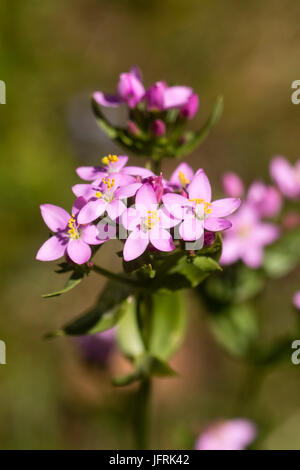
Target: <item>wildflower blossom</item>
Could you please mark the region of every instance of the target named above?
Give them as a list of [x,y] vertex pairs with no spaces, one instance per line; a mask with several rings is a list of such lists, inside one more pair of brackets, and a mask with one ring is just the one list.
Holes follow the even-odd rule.
[[296,199],[300,197],[300,158],[293,167],[285,158],[280,156],[276,156],[272,160],[270,168],[271,175],[273,179],[279,188],[283,195],[287,197],[287,198]]
[[150,176],[153,174],[150,170],[140,167],[136,166],[131,166],[125,167],[128,160],[128,156],[109,155],[102,158],[102,166],[85,166],[77,168],[76,171],[79,177],[84,180],[89,181],[93,181],[100,180],[107,177],[113,176],[117,173],[123,176],[118,180],[121,185],[122,183],[126,184],[135,180],[129,180],[128,175],[135,176],[145,177]]
[[183,162],[176,167],[176,168],[173,172],[170,178],[169,182],[171,186],[171,187],[175,188],[184,189],[188,186],[193,178],[194,174],[194,172],[192,168],[187,163]]
[[255,424],[248,420],[239,418],[225,421],[216,422],[212,424],[201,434],[196,443],[195,448],[197,450],[243,450],[249,446],[256,437],[257,431]]
[[53,236],[44,243],[37,253],[36,258],[41,261],[50,261],[58,259],[67,254],[72,261],[78,264],[84,264],[91,258],[91,249],[89,245],[98,245],[104,243],[105,240],[99,240],[96,227],[92,225],[81,225],[78,221],[78,213],[80,209],[86,202],[82,197],[76,200],[72,210],[72,216],[64,209],[57,206],[49,204],[44,204],[40,206],[42,216],[46,224],[54,234]]
[[236,173],[232,172],[227,172],[223,175],[222,180],[223,188],[226,195],[230,197],[242,197],[244,193],[244,185],[241,179]]
[[149,243],[155,248],[161,251],[172,251],[175,247],[171,235],[166,229],[170,228],[177,224],[179,221],[167,215],[162,208],[159,208],[155,191],[150,183],[146,183],[136,192],[135,206],[126,210],[122,217],[122,222],[125,228],[131,232],[126,241],[124,246],[123,255],[125,261],[130,261],[140,256],[146,249]]
[[193,93],[194,94],[190,95],[186,103],[181,107],[180,112],[181,117],[188,119],[192,119],[195,115],[197,113],[199,106],[199,98],[197,94]]
[[184,197],[180,195],[168,193],[162,199],[168,211],[175,217],[179,218],[181,213],[182,222],[179,228],[179,233],[182,239],[186,241],[194,241],[202,238],[204,234],[204,229],[214,232],[227,229],[231,226],[231,222],[224,218],[233,213],[240,205],[241,201],[237,198],[228,198],[217,200],[211,203],[211,187],[208,179],[203,169],[198,171],[187,188],[188,197]]
[[190,87],[182,86],[176,86],[168,87],[166,83],[162,81],[159,81],[149,87],[145,94],[145,98],[147,105],[147,109],[150,111],[161,111],[166,110],[172,108],[189,106],[189,108],[183,108],[187,114],[193,112],[195,108],[195,98],[193,98],[192,103],[189,104],[189,101],[194,94],[192,89]]
[[123,73],[120,75],[119,82],[117,86],[117,93],[113,95],[105,94],[100,91],[95,92],[93,96],[96,102],[102,106],[107,107],[118,107],[122,103],[126,103],[130,108],[134,108],[141,101],[145,94],[145,90],[141,80],[141,73],[137,67],[133,67],[129,73]]

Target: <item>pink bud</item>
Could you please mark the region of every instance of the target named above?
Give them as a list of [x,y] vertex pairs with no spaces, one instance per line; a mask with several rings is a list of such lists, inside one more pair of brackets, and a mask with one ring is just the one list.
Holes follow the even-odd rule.
[[193,93],[188,99],[187,103],[183,105],[180,112],[181,116],[187,119],[191,119],[194,117],[198,110],[199,106],[199,98],[197,94]]
[[166,131],[166,127],[165,123],[161,120],[159,119],[157,119],[151,123],[150,130],[152,134],[156,137],[160,137],[164,135]]
[[297,291],[294,296],[293,299],[293,303],[296,308],[300,310],[300,291]]
[[135,122],[130,120],[130,121],[127,122],[127,127],[129,131],[132,135],[136,136],[140,134],[140,130],[136,123]]

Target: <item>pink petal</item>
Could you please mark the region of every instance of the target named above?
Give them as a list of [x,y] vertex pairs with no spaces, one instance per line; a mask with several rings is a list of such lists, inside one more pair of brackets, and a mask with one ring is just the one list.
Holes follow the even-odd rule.
[[141,220],[141,216],[139,211],[134,208],[128,208],[122,215],[122,223],[125,228],[130,231],[135,229],[138,224],[139,224]]
[[118,160],[114,162],[110,162],[109,164],[109,168],[110,172],[117,172],[121,170],[126,164],[128,160],[128,156],[117,156]]
[[112,220],[114,220],[122,214],[126,209],[126,208],[125,204],[121,201],[117,199],[111,202],[112,203],[107,204],[106,209],[109,216]]
[[209,231],[213,231],[213,232],[225,230],[231,227],[232,223],[228,220],[220,218],[214,217],[210,217],[206,219],[205,218],[204,225],[205,229]]
[[217,200],[213,202],[211,207],[212,211],[212,216],[215,217],[225,217],[230,215],[238,209],[241,204],[241,199],[235,198],[225,198],[223,199]]
[[76,172],[81,179],[88,181],[93,181],[97,179],[98,178],[102,178],[106,176],[108,172],[104,170],[106,169],[102,167],[92,166],[84,166],[82,167],[77,167]]
[[182,239],[186,241],[194,241],[201,238],[203,234],[204,230],[203,222],[197,219],[193,216],[192,215],[187,217],[186,217],[182,223],[179,228],[179,233]]
[[153,189],[151,184],[147,183],[146,183],[142,185],[142,187],[137,191],[136,196],[136,205],[142,208],[143,207],[147,210],[155,210],[155,209],[157,205],[157,200],[155,192]]
[[47,240],[41,247],[38,252],[36,256],[36,259],[42,261],[50,261],[55,260],[61,258],[64,254],[66,249],[67,243],[67,239],[59,236],[53,236]]
[[69,213],[62,208],[58,206],[50,204],[44,204],[40,206],[42,216],[44,221],[51,231],[56,232],[65,229],[71,217]]
[[284,158],[279,155],[272,160],[270,168],[271,175],[273,179],[276,183],[281,191],[285,196],[293,198],[297,196],[297,185],[295,181],[294,169],[290,163]]
[[182,186],[182,183],[179,177],[179,175],[181,172],[190,183],[193,178],[194,174],[194,173],[193,169],[187,163],[183,162],[182,161],[177,167],[172,174],[170,178],[170,183],[174,184],[178,186]]
[[81,197],[77,197],[72,207],[72,214],[76,216],[78,213],[87,203],[86,199],[84,197],[80,196]]
[[146,169],[142,167],[134,166],[126,166],[122,171],[122,173],[127,174],[134,176],[141,176],[141,178],[147,178],[155,175],[154,174],[151,170]]
[[190,200],[191,199],[203,199],[207,202],[211,202],[211,187],[207,176],[203,169],[199,170],[198,170],[192,181],[188,187],[188,192]]
[[279,229],[276,225],[269,223],[260,223],[256,225],[251,238],[255,243],[256,244],[263,245],[267,245],[272,243],[279,238],[280,234],[280,230]]
[[118,198],[123,199],[134,196],[139,188],[142,186],[142,183],[133,183],[125,186],[123,186],[116,191],[115,193],[115,197]]
[[187,103],[188,99],[192,95],[193,91],[191,88],[184,86],[172,86],[174,87],[169,87],[165,90],[164,95],[164,109],[169,109],[169,108],[182,106]]
[[171,251],[175,249],[175,246],[173,242],[171,234],[166,230],[157,226],[150,231],[150,240],[152,245],[157,249],[161,251],[167,252]]
[[91,255],[91,249],[89,245],[82,240],[80,239],[70,239],[70,240],[67,246],[67,252],[71,260],[77,264],[81,265],[85,263],[90,259]]
[[245,264],[254,269],[258,268],[262,264],[263,260],[263,255],[264,255],[262,247],[249,244],[246,250],[245,249],[241,255],[241,257]]
[[77,184],[72,187],[72,191],[75,196],[79,197],[81,196],[87,199],[91,198],[94,194],[93,186],[90,184]]
[[167,209],[163,207],[163,208],[158,210],[157,213],[159,220],[159,225],[164,228],[171,228],[176,226],[182,220],[182,216],[181,218],[176,218],[166,210]]
[[224,237],[222,249],[222,254],[220,260],[220,264],[223,265],[227,265],[235,263],[239,258],[241,253],[241,245],[238,237]]
[[93,99],[101,106],[114,108],[119,106],[121,102],[118,96],[116,95],[111,95],[107,94],[105,95],[102,91],[98,91],[93,94]]
[[227,196],[237,198],[241,197],[244,193],[244,187],[243,183],[241,179],[236,173],[232,172],[227,172],[223,175],[222,180],[222,182],[224,190]]
[[95,220],[99,217],[104,213],[107,206],[107,203],[100,199],[96,199],[98,200],[93,200],[88,202],[83,208],[78,215],[78,223],[80,224],[84,224],[89,223]]
[[81,229],[81,238],[85,243],[93,245],[98,245],[103,243],[107,240],[105,239],[100,239],[99,236],[99,232],[96,226],[94,225],[89,225],[82,228]]
[[300,291],[298,291],[294,294],[293,299],[293,303],[296,308],[300,309]]
[[176,218],[180,219],[184,218],[183,217],[184,212],[182,208],[188,205],[189,205],[189,203],[188,199],[183,197],[183,196],[176,194],[168,193],[162,196],[162,200],[168,212]]
[[139,257],[146,249],[148,245],[149,241],[149,232],[135,231],[130,234],[125,243],[123,251],[123,256],[125,261],[130,261]]

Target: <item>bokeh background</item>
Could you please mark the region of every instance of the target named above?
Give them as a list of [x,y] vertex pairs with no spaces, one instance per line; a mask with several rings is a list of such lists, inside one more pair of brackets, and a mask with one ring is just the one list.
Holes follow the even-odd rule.
[[[300,106],[291,104],[291,82],[299,78],[300,4],[292,0],[216,1],[182,0],[42,0],[0,0],[0,78],[7,84],[7,105],[0,105],[0,165],[1,229],[0,338],[7,343],[7,365],[0,365],[0,449],[42,449],[65,448],[86,449],[133,448],[130,424],[130,410],[134,388],[115,390],[110,383],[110,375],[127,369],[118,352],[113,353],[106,369],[86,366],[72,339],[43,340],[43,333],[58,327],[93,303],[103,282],[94,274],[77,289],[59,298],[43,300],[40,295],[63,285],[64,279],[53,272],[54,264],[34,261],[36,251],[48,234],[39,214],[39,203],[48,202],[69,208],[72,201],[71,185],[79,181],[74,170],[79,164],[95,162],[108,151],[116,150],[97,128],[90,109],[89,96],[94,89],[114,90],[119,74],[137,63],[142,68],[146,85],[161,79],[191,86],[200,94],[200,109],[193,125],[198,126],[205,121],[218,94],[224,94],[225,110],[221,121],[203,145],[189,159],[195,169],[202,165],[214,182],[216,194],[220,191],[220,175],[229,168],[239,173],[247,183],[256,178],[268,178],[269,158],[275,154],[284,154],[293,162],[299,155]],[[214,342],[197,299],[191,296],[187,300],[190,313],[188,335],[183,347],[172,362],[180,377],[154,381],[152,448],[192,448],[197,435],[212,418],[240,415],[271,424],[271,431],[260,439],[260,448],[300,448],[299,426],[300,422],[300,368],[289,363],[283,364],[265,377],[255,403],[240,406],[237,399],[238,391],[245,372],[243,364],[231,358]],[[292,321],[291,295],[300,285],[299,268],[286,279],[269,283],[259,304],[262,332],[266,340],[289,329]],[[99,253],[101,265],[117,269],[118,262],[114,246]],[[168,160],[163,169],[168,175],[176,163]]]

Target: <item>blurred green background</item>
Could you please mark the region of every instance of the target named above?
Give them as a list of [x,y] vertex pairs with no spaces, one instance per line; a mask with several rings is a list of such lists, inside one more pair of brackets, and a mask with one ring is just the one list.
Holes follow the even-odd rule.
[[[191,86],[200,94],[200,109],[193,125],[198,126],[206,119],[218,94],[224,94],[225,110],[221,121],[200,149],[191,156],[190,163],[196,168],[203,166],[220,192],[220,174],[229,169],[236,171],[249,183],[255,178],[267,178],[269,158],[275,154],[284,154],[293,162],[299,155],[300,106],[291,104],[291,82],[299,78],[300,4],[294,0],[216,1],[144,0],[27,0],[0,0],[0,77],[7,85],[7,105],[0,105],[0,161],[1,231],[0,338],[7,343],[7,365],[0,365],[0,448],[44,449],[61,448],[125,449],[133,447],[129,412],[132,401],[132,389],[114,390],[109,381],[110,375],[127,367],[116,352],[107,371],[91,369],[82,362],[71,339],[42,340],[43,333],[60,326],[92,303],[103,283],[95,274],[76,290],[60,298],[43,300],[40,295],[62,285],[64,279],[53,273],[54,264],[34,261],[36,251],[49,234],[40,217],[39,203],[49,202],[69,208],[73,199],[70,187],[78,181],[75,171],[78,164],[95,162],[108,151],[115,150],[94,124],[89,102],[89,94],[96,89],[114,91],[120,73],[137,64],[142,68],[146,85],[161,79]],[[191,448],[198,434],[209,420],[244,413],[236,408],[237,390],[245,372],[242,364],[228,356],[214,343],[197,300],[191,297],[188,301],[190,316],[188,336],[182,349],[172,362],[180,378],[156,380],[154,390],[152,447],[157,448]],[[299,426],[300,422],[300,369],[290,363],[281,366],[266,376],[256,402],[245,415],[272,425],[272,431],[259,443],[262,448],[300,448]],[[269,283],[260,304],[262,332],[266,339],[290,329],[292,315],[291,296],[300,285],[300,269],[286,279]],[[116,244],[99,253],[99,263],[117,269]],[[177,163],[168,160],[164,168],[167,176]]]

